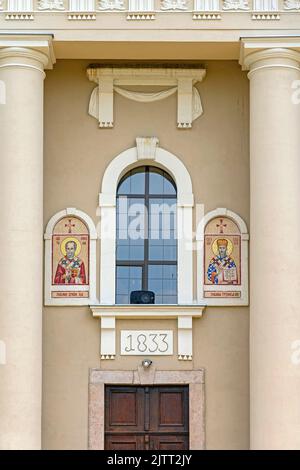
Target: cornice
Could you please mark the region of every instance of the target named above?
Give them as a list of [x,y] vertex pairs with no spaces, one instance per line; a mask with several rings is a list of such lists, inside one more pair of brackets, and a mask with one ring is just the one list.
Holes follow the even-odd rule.
[[143,85],[146,83],[162,85],[166,84],[169,85],[177,84],[177,80],[188,78],[193,80],[193,83],[201,82],[204,78],[206,74],[206,70],[201,66],[190,68],[186,67],[182,68],[178,67],[174,68],[161,66],[149,67],[110,67],[92,64],[87,70],[88,78],[92,81],[98,83],[100,79],[110,78],[117,84],[124,84],[128,85],[132,84]]
[[203,315],[205,308],[205,304],[199,305],[195,304],[189,305],[161,305],[157,304],[141,305],[131,304],[129,305],[91,305],[90,308],[94,317],[99,318],[104,317],[127,318],[167,318],[190,317],[199,318]]

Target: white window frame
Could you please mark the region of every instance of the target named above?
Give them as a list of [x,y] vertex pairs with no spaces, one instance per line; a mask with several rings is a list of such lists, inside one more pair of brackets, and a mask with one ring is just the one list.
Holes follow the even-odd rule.
[[[141,156],[136,146],[122,152],[110,162],[104,174],[101,187],[101,191],[99,195],[100,220],[100,305],[115,305],[115,294],[116,290],[115,281],[116,257],[116,212],[117,186],[122,176],[133,168],[149,164],[161,168],[170,174],[174,180],[177,187],[177,222],[178,234],[184,226],[184,236],[178,239],[178,305],[184,305],[193,304],[193,253],[192,248],[193,232],[192,228],[194,199],[190,174],[180,159],[168,151],[157,146],[151,155]],[[107,223],[110,228],[109,237],[106,229]]]
[[[91,218],[84,212],[75,208],[66,208],[53,215],[47,224],[44,236],[45,244],[45,283],[44,292],[45,290],[44,301],[45,305],[77,306],[94,304],[98,302],[96,295],[96,250],[97,234],[95,225]],[[51,293],[53,290],[58,291],[70,291],[74,290],[74,286],[52,286],[52,241],[53,231],[57,223],[64,217],[75,217],[82,220],[87,226],[89,233],[89,298],[52,298]],[[84,290],[87,286],[76,286],[76,291]]]

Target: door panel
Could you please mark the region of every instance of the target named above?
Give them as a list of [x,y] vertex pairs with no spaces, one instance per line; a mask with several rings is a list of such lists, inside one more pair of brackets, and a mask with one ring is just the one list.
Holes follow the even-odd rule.
[[141,450],[145,449],[162,450],[187,450],[189,446],[189,438],[188,434],[189,424],[188,393],[188,386],[177,387],[173,386],[153,386],[137,387],[107,386],[105,392],[105,448],[109,450]]
[[107,435],[105,441],[105,449],[110,450],[144,450],[144,436],[128,435],[121,435],[115,434],[117,435]]
[[143,390],[139,387],[106,387],[105,408],[105,426],[107,432],[123,432],[124,430],[134,432],[144,431],[144,395]]
[[150,450],[186,450],[189,448],[188,441],[188,435],[158,435],[156,436],[154,435],[150,437]]
[[160,431],[163,432],[188,432],[188,387],[155,387],[150,395],[150,406],[151,410],[150,421],[150,430],[154,432]]

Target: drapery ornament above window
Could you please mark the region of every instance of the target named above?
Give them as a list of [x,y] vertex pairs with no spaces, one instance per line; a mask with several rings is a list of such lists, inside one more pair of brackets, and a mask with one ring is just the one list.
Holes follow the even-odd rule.
[[[192,122],[203,114],[203,109],[199,92],[195,85],[203,80],[206,74],[206,70],[198,67],[191,68],[145,67],[141,68],[137,67],[116,68],[112,67],[91,66],[87,71],[88,76],[90,80],[96,82],[98,86],[93,90],[90,98],[89,109],[89,114],[99,120],[99,128],[111,128],[114,124],[113,107],[114,91],[128,99],[143,103],[155,102],[169,97],[177,92],[177,127],[183,129],[192,127]],[[150,86],[169,87],[163,91],[153,92],[141,92],[129,90],[123,87],[129,86]]]
[[[163,100],[176,93],[179,87],[174,87],[170,89],[158,92],[148,93],[130,91],[116,86],[114,86],[114,91],[126,98],[135,101],[143,103],[148,103]],[[200,95],[198,89],[193,85],[192,92],[192,121],[194,121],[198,118],[203,114],[203,109]],[[89,114],[94,118],[98,119],[99,115],[99,87],[95,87],[91,95],[89,105]]]

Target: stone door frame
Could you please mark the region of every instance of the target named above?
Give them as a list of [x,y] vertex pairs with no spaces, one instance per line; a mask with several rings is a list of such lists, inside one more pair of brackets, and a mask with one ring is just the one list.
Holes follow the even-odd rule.
[[190,450],[205,450],[205,380],[204,369],[200,369],[187,371],[159,371],[152,367],[145,369],[140,365],[137,370],[126,371],[112,370],[90,369],[89,376],[88,431],[88,446],[89,450],[104,450],[105,426],[105,385],[189,385],[189,438]]

